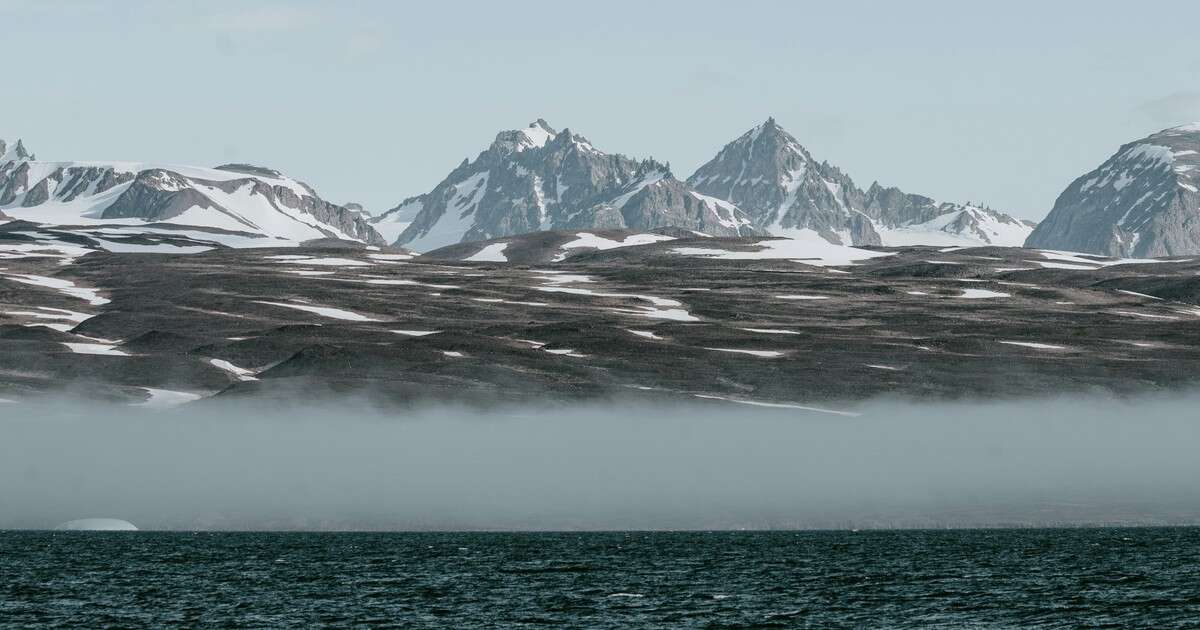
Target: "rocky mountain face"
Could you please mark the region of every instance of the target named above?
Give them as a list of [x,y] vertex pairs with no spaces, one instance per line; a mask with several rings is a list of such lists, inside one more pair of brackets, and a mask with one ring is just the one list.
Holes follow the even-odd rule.
[[1077,179],[1060,195],[1048,216],[1029,237],[1026,246],[1096,253],[1124,257],[1155,257],[1200,254],[1200,122],[1165,130],[1124,146],[1097,169]]
[[24,146],[22,140],[18,139],[16,143],[10,146],[2,139],[0,139],[0,176],[6,175],[9,170],[19,161],[37,159],[33,155],[28,152]]
[[941,203],[925,197],[874,184],[866,191],[861,190],[847,174],[825,161],[818,162],[805,147],[770,118],[724,147],[713,159],[701,167],[687,180],[698,192],[733,203],[749,215],[756,227],[781,236],[810,232],[832,243],[850,245],[968,244],[1021,245],[1033,225],[985,207],[966,204]]
[[451,244],[546,230],[595,229],[647,230],[670,225],[722,237],[757,233],[750,219],[731,203],[698,193],[672,175],[668,165],[651,160],[640,161],[596,149],[587,139],[568,130],[557,131],[540,119],[525,129],[501,132],[490,147],[473,160],[465,160],[429,193],[410,198],[371,221],[384,235],[396,234],[395,244],[424,252]]
[[0,142],[0,210],[11,217],[41,224],[73,226],[159,224],[198,229],[215,234],[237,234],[239,243],[254,242],[244,236],[275,240],[296,241],[330,238],[384,245],[382,238],[359,213],[321,199],[312,188],[271,169],[243,164],[229,164],[215,169],[119,162],[39,162],[19,142],[12,147]]

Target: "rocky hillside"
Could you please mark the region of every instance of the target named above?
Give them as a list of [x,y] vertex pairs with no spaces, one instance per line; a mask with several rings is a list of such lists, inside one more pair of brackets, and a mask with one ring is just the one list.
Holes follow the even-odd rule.
[[945,203],[874,184],[866,192],[837,167],[819,160],[771,118],[725,146],[713,159],[701,167],[687,180],[700,193],[731,202],[747,213],[758,228],[780,236],[811,232],[832,243],[850,245],[1020,245],[1032,229],[1032,224],[988,208],[970,204]]
[[596,229],[645,230],[673,226],[714,235],[732,236],[757,233],[750,219],[731,203],[700,194],[673,176],[668,165],[651,160],[639,160],[599,150],[585,138],[568,130],[557,131],[541,119],[524,129],[501,132],[490,147],[473,160],[465,160],[430,192],[404,200],[401,204],[372,220],[377,229],[388,235],[396,234],[395,244],[424,252],[448,245],[547,230]]
[[210,234],[216,242],[256,243],[263,246],[330,238],[381,245],[384,241],[361,214],[322,199],[312,188],[271,169],[243,164],[233,164],[211,168],[119,162],[40,162],[19,142],[10,147],[0,140],[0,210],[13,218],[51,226],[111,226],[115,228],[150,225],[194,229]]
[[637,400],[843,411],[869,399],[969,400],[1053,397],[1076,392],[1155,393],[1194,391],[1200,377],[1198,259],[1128,261],[1008,247],[865,249],[768,237],[704,237],[680,233],[542,233],[419,256],[347,246],[212,250],[184,256],[74,250],[51,229],[2,224],[0,236],[0,401],[53,401],[68,392],[101,400],[166,405],[209,397],[254,396],[287,405],[348,395],[383,404],[536,402]]
[[1200,123],[1165,130],[1124,146],[1098,168],[1075,180],[1059,197],[1050,213],[1027,240],[1028,246],[1123,256],[1152,257],[1200,254]]

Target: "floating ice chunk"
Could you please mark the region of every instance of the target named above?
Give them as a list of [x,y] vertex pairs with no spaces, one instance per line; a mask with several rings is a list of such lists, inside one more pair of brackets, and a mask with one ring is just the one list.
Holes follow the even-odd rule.
[[70,531],[138,531],[138,528],[131,523],[125,520],[109,518],[85,518],[66,522],[59,525],[54,528],[55,530]]
[[651,331],[635,330],[631,329],[627,329],[627,332],[640,337],[656,340],[661,340],[664,338]]
[[830,296],[810,295],[775,295],[775,299],[794,300],[823,300],[830,299]]
[[442,331],[436,330],[429,331],[421,330],[398,330],[390,330],[394,333],[403,335],[416,337],[432,335]]
[[768,334],[798,335],[803,334],[797,331],[781,329],[771,329],[749,328],[741,328],[741,330],[757,333]]

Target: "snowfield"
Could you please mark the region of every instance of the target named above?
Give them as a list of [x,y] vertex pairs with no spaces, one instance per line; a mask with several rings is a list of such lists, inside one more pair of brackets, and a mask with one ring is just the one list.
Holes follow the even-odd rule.
[[758,241],[751,245],[759,249],[750,251],[719,249],[712,247],[681,247],[671,250],[678,255],[714,258],[724,260],[747,260],[788,259],[816,266],[840,266],[849,265],[875,258],[890,256],[890,252],[880,252],[830,243],[811,230],[803,230],[789,237]]

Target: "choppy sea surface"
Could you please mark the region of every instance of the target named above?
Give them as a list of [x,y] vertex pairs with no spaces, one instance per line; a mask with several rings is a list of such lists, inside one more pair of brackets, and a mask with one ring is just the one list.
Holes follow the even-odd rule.
[[300,626],[517,627],[521,626],[723,628],[760,627],[1200,627],[1200,529],[1194,528],[921,531],[644,533],[265,533],[0,532],[0,625],[255,627]]

